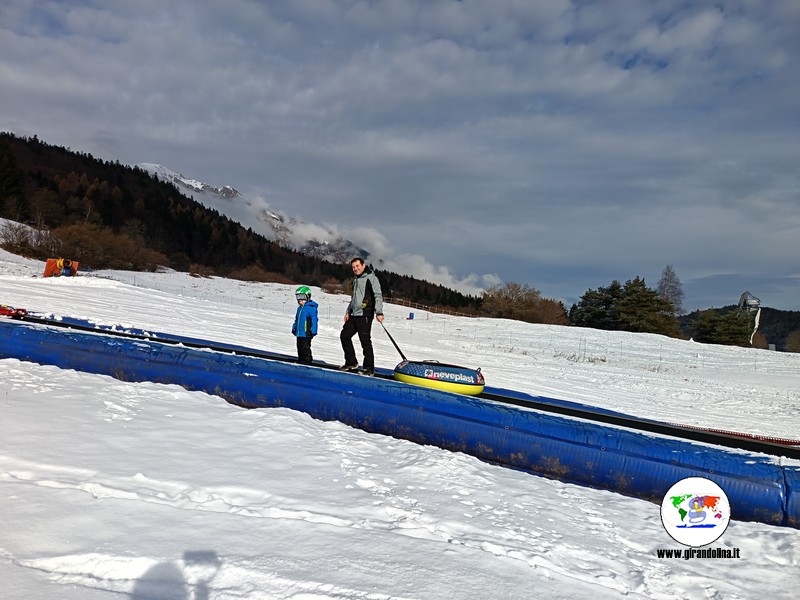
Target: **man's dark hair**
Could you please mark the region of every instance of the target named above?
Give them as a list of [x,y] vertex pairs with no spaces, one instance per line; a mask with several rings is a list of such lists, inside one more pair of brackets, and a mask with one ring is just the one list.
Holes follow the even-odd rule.
[[359,257],[354,257],[350,262],[351,267],[354,262],[360,262],[361,264],[365,264],[365,262],[363,258]]

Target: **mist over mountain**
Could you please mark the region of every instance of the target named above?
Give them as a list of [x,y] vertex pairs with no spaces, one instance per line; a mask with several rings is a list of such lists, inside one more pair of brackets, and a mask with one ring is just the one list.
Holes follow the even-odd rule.
[[425,256],[399,253],[380,231],[358,225],[348,226],[332,223],[313,223],[275,207],[262,197],[245,195],[230,185],[215,185],[186,176],[163,165],[152,163],[138,163],[137,167],[157,176],[160,180],[173,183],[182,192],[205,206],[278,243],[308,256],[339,263],[348,263],[354,256],[362,256],[376,268],[420,279],[455,290],[466,295],[479,296],[484,289],[502,282],[496,274],[471,274],[461,278],[455,276],[448,267],[432,264]]
[[[333,225],[310,224],[296,217],[285,215],[275,209],[261,198],[248,198],[230,185],[218,186],[187,177],[162,165],[151,163],[139,163],[138,167],[156,176],[160,179],[175,184],[180,190],[205,206],[214,210],[266,237],[283,245],[306,255],[332,262],[347,262],[355,256],[362,256],[368,259],[375,258],[370,250],[349,240]],[[386,261],[378,260],[382,265]]]

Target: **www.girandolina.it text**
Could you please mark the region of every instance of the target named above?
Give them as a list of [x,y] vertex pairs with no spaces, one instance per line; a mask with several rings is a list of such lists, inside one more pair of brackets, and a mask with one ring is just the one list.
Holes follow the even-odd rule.
[[705,559],[730,558],[740,558],[740,548],[717,548],[707,548],[657,549],[656,552],[658,558],[666,558],[683,559],[687,560],[696,558]]

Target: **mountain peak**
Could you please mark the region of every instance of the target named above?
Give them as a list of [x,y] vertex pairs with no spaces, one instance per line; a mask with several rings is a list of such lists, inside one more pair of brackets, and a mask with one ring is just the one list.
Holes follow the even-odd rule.
[[157,176],[162,180],[169,181],[175,184],[180,188],[184,188],[193,193],[198,192],[212,194],[229,200],[241,197],[241,195],[236,189],[231,186],[216,186],[193,179],[187,177],[162,165],[151,163],[141,163],[137,166]]
[[138,167],[156,176],[161,180],[170,182],[202,204],[280,244],[304,254],[332,262],[348,262],[355,256],[369,257],[370,253],[342,236],[335,227],[310,224],[293,217],[287,217],[272,209],[263,199],[253,199],[246,197],[231,186],[217,186],[187,177],[162,165],[153,163],[138,163]]

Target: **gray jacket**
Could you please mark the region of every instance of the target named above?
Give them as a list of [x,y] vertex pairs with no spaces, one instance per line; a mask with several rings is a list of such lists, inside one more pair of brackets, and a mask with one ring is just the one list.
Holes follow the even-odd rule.
[[361,275],[353,280],[353,290],[351,300],[347,310],[347,314],[353,316],[365,316],[369,318],[383,314],[383,303],[382,292],[379,280],[374,273],[365,271]]

